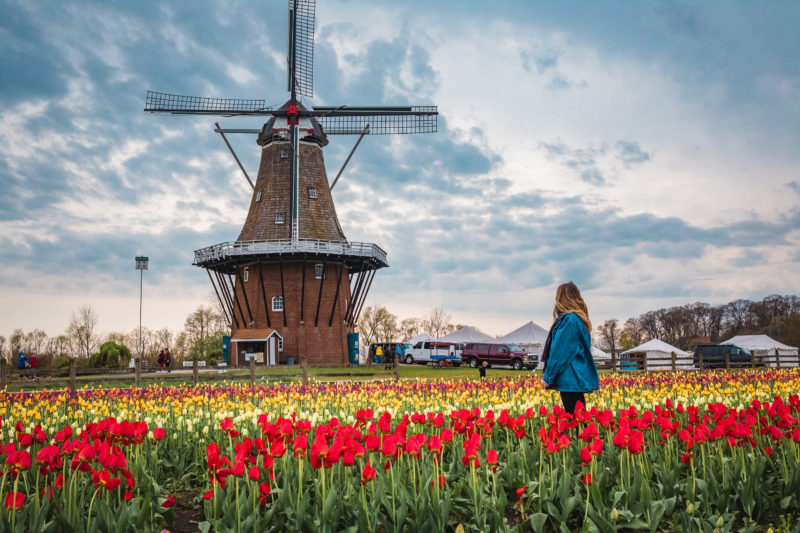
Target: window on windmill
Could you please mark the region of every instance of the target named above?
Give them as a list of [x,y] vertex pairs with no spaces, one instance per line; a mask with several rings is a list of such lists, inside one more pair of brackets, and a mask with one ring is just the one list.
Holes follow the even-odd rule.
[[256,195],[256,202],[260,202],[262,193],[261,191],[258,191]]
[[315,267],[315,278],[318,279],[322,279],[324,276],[324,266],[321,264],[316,264]]
[[285,217],[285,213],[276,213],[275,219],[275,223],[278,224],[284,224]]
[[278,349],[279,351],[283,351],[283,340],[280,336],[278,339]]
[[282,295],[281,297],[273,297],[272,300],[272,311],[283,311],[284,309],[284,303]]
[[311,199],[317,199],[317,192],[316,188],[310,187],[308,187],[308,197]]
[[243,280],[245,283],[248,282],[249,278],[249,267],[245,267],[243,270]]
[[287,149],[281,149],[280,152],[280,156],[283,160],[284,159],[289,157],[289,150]]

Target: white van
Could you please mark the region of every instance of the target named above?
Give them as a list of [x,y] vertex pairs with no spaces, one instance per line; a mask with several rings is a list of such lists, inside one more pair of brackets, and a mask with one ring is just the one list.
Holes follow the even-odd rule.
[[420,341],[405,352],[404,361],[407,364],[426,364],[430,362],[439,362],[445,360],[450,360],[453,364],[457,365],[461,363],[461,352],[464,347],[463,343],[428,341]]

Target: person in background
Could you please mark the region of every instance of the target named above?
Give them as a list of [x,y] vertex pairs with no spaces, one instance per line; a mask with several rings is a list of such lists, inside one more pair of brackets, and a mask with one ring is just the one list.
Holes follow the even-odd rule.
[[398,343],[396,347],[396,355],[398,362],[402,362],[403,351],[403,347],[402,343]]
[[170,366],[171,366],[172,359],[171,354],[168,347],[165,351],[164,354],[164,363],[167,369],[168,373],[171,372]]
[[555,307],[553,313],[555,319],[545,343],[542,357],[544,362],[543,387],[559,391],[566,412],[573,414],[578,401],[585,406],[585,394],[599,389],[599,380],[592,354],[590,334],[592,327],[588,314],[588,310],[577,286],[571,281],[557,287]]
[[165,363],[165,358],[164,349],[162,349],[159,353],[157,361],[159,366],[163,371]]
[[488,366],[488,362],[484,361],[480,367],[479,368],[479,376],[482,381],[486,376],[486,370]]
[[27,366],[28,361],[24,354],[25,353],[21,350],[20,349],[18,356],[18,369],[22,369],[24,370]]
[[29,363],[30,361],[30,366],[32,370],[33,376],[36,377],[37,370],[38,366],[38,359],[35,353],[34,353],[30,356]]
[[379,344],[376,348],[375,352],[374,363],[379,364],[383,362],[383,351],[380,345]]

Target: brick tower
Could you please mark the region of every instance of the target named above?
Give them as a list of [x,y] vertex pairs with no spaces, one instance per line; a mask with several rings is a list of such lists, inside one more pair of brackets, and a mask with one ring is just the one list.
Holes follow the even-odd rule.
[[[434,133],[437,129],[437,110],[435,106],[312,106],[301,103],[299,97],[313,98],[313,45],[315,0],[289,0],[289,49],[287,59],[289,100],[277,110],[266,106],[264,100],[204,98],[147,91],[145,111],[154,113],[218,115],[228,117],[271,116],[261,129],[223,129],[217,124],[216,131],[222,136],[253,189],[249,212],[237,240],[196,250],[194,264],[206,269],[231,328],[231,364],[244,365],[248,353],[264,364],[306,360],[313,363],[336,364],[348,361],[348,335],[353,332],[376,271],[388,265],[385,251],[375,244],[348,242],[338,221],[331,193],[336,181],[329,185],[322,152],[329,135],[360,135],[338,175],[340,175],[364,135]],[[261,151],[260,168],[253,184],[224,134],[256,134]]]

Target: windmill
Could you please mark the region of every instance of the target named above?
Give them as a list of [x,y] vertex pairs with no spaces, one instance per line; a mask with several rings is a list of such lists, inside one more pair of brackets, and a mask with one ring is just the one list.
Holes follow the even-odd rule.
[[[206,270],[231,328],[231,364],[242,365],[249,353],[264,354],[265,364],[304,360],[314,363],[343,363],[357,355],[357,335],[353,332],[376,271],[388,266],[386,252],[375,244],[348,242],[336,216],[331,191],[364,135],[436,133],[438,112],[436,106],[312,106],[299,101],[299,97],[313,98],[313,72],[315,0],[289,0],[289,38],[287,60],[289,101],[277,108],[268,107],[263,99],[230,99],[195,97],[147,91],[145,112],[232,117],[270,116],[261,129],[224,129],[217,122],[215,131],[221,135],[253,190],[249,211],[238,239],[196,250],[193,264]],[[359,135],[358,139],[333,182],[329,185],[322,152],[329,135]],[[262,151],[256,183],[250,179],[225,134],[255,134]]]

